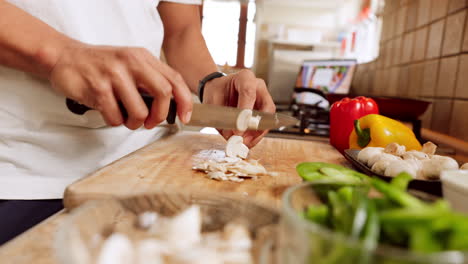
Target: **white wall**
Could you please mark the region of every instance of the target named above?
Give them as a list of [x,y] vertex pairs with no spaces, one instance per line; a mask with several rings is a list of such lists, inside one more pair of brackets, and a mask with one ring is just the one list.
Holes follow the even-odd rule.
[[[321,35],[321,42],[337,42],[340,33],[352,24],[351,22],[358,16],[361,0],[257,0],[257,7],[256,21],[257,25],[257,50],[256,54],[261,54],[258,52],[259,46],[259,40],[268,40],[277,39],[288,40],[288,31],[295,30],[299,30],[298,34],[294,34],[295,38],[304,36],[304,42],[316,42],[312,40],[316,34]],[[290,94],[295,84],[295,80],[301,64],[304,59],[324,59],[337,58],[339,44],[337,48],[324,48],[320,50],[308,51],[291,51],[281,50],[269,51],[267,80],[270,91],[273,97],[276,102],[286,102],[290,100]],[[266,59],[256,55],[254,65],[255,70],[258,70],[257,65],[263,65],[258,61]]]

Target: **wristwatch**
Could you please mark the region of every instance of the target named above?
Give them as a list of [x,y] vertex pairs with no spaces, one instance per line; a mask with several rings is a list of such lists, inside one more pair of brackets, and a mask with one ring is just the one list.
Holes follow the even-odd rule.
[[198,90],[198,95],[201,103],[202,101],[203,103],[203,97],[205,85],[208,81],[218,78],[226,76],[226,74],[222,72],[216,71],[218,72],[214,72],[208,75],[201,80],[199,81]]

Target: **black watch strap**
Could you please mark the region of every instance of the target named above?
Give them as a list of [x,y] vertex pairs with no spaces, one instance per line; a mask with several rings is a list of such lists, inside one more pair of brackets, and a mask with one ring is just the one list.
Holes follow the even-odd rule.
[[201,102],[203,102],[203,97],[205,85],[208,81],[225,76],[226,76],[226,74],[222,72],[214,72],[201,79],[198,86],[198,95]]

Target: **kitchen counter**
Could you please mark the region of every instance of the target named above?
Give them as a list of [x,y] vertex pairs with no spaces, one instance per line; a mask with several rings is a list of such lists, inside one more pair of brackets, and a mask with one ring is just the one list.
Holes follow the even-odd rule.
[[[251,157],[257,159],[270,171],[280,172],[279,176],[275,177],[265,176],[256,181],[248,180],[241,183],[229,182],[221,182],[208,179],[201,173],[190,170],[191,156],[204,149],[222,149],[225,141],[218,135],[206,135],[199,133],[183,132],[153,143],[103,168],[83,179],[69,186],[64,198],[65,204],[68,208],[73,208],[89,200],[104,198],[111,196],[123,196],[153,191],[170,185],[182,188],[193,187],[205,190],[237,193],[259,201],[271,203],[272,206],[279,206],[282,192],[288,187],[302,181],[295,172],[296,163],[307,161],[319,161],[342,164],[347,164],[346,160],[326,142],[303,141],[287,139],[271,138],[266,138],[256,147],[251,152]],[[53,244],[55,232],[66,218],[67,213],[65,209],[6,244],[0,248],[0,263],[11,263],[20,264],[24,263],[47,264],[57,263],[53,253]]]

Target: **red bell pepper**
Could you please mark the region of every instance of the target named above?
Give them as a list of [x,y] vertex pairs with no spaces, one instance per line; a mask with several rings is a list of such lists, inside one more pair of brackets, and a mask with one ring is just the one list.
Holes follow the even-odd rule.
[[373,99],[361,96],[351,99],[347,97],[334,103],[331,107],[330,112],[330,144],[342,153],[349,148],[349,137],[354,127],[354,121],[368,114],[378,114],[379,112],[377,104]]

